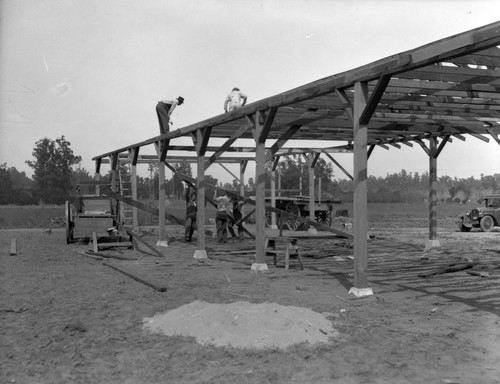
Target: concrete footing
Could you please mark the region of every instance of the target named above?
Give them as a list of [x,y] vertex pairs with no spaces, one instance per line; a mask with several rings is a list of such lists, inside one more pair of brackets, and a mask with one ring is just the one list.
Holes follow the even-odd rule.
[[168,241],[166,240],[160,240],[162,241],[157,241],[156,245],[162,247],[168,247]]
[[206,259],[208,258],[206,250],[195,250],[193,257],[196,259]]
[[440,249],[441,247],[440,241],[438,240],[428,240],[426,245],[424,249],[424,252],[428,252],[432,250]]
[[258,273],[264,272],[268,272],[269,271],[268,267],[266,263],[253,263],[251,267],[251,271]]
[[352,294],[357,297],[364,297],[373,295],[373,290],[370,288],[359,288],[351,287],[348,294]]

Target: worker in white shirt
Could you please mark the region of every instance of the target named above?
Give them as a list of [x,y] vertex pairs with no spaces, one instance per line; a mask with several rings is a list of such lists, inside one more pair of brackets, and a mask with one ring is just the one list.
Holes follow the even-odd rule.
[[224,103],[224,108],[225,112],[230,112],[243,107],[246,104],[247,100],[247,96],[243,93],[237,88],[236,87],[232,89],[232,90],[228,95]]
[[179,105],[179,106],[183,104],[184,100],[182,96],[176,98],[171,100],[170,99],[166,99],[158,102],[156,106],[156,110],[159,122],[160,128],[160,133],[164,134],[169,132],[170,117],[174,109]]
[[217,203],[216,221],[217,241],[219,243],[226,243],[227,239],[228,217],[227,212],[230,206],[230,199],[227,193],[221,196],[217,196],[217,189],[215,189],[214,198]]

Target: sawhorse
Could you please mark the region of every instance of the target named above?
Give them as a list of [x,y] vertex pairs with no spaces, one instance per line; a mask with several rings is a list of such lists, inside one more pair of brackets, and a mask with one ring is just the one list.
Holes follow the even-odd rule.
[[290,258],[296,257],[298,261],[300,269],[303,270],[303,265],[302,260],[297,242],[298,242],[298,238],[294,237],[266,237],[265,243],[265,247],[266,255],[272,255],[273,257],[274,265],[277,266],[277,256],[278,252],[276,246],[276,242],[282,238],[286,243],[285,256],[285,270],[289,269],[290,262]]

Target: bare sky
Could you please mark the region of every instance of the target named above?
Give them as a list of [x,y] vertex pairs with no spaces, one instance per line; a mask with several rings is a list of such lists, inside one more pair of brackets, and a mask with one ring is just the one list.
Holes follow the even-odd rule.
[[[182,95],[186,101],[173,114],[174,130],[223,113],[223,102],[228,93],[235,85],[247,93],[251,102],[318,80],[427,43],[497,21],[500,10],[500,1],[496,0],[247,0],[0,0],[0,162],[32,175],[25,161],[30,159],[36,141],[44,137],[52,139],[65,135],[76,155],[83,157],[82,167],[94,173],[93,156],[148,139],[159,134],[155,106],[158,100]],[[500,146],[492,140],[488,144],[470,136],[465,143],[457,140],[445,147],[438,160],[438,174],[460,178],[500,172]],[[422,173],[428,170],[427,156],[419,146],[387,150],[376,148],[369,160],[369,174],[379,177],[402,170]],[[233,178],[217,166],[207,172],[225,181]],[[348,171],[352,169],[352,155],[340,155],[336,157]],[[254,173],[254,166],[248,166],[248,178]],[[334,167],[336,176],[344,177],[340,170]],[[237,166],[228,166],[237,175]]]

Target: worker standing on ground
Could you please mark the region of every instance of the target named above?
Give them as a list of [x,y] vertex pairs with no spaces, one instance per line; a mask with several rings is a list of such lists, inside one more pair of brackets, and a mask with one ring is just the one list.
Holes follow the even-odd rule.
[[[228,229],[232,237],[236,237],[237,239],[242,240],[243,234],[243,227],[242,222],[239,222],[243,216],[241,211],[241,207],[246,202],[238,200],[237,196],[233,195],[231,203],[232,205],[232,215],[234,220],[235,221],[231,220],[231,225],[229,225]],[[235,234],[233,227],[236,223],[237,227],[238,235]]]
[[214,198],[217,202],[216,222],[217,238],[218,243],[227,243],[227,236],[228,218],[227,211],[230,203],[230,199],[227,195],[227,193],[222,196],[217,197],[217,191],[215,189]]
[[197,213],[197,207],[196,203],[197,197],[196,191],[190,186],[192,185],[187,184],[187,188],[185,193],[186,207],[185,232],[185,239],[187,242],[191,242],[193,233],[196,228],[197,218],[196,219]]
[[232,89],[232,90],[228,95],[224,103],[224,111],[226,112],[230,112],[243,107],[246,104],[247,100],[247,96],[243,93],[237,88],[236,87]]
[[169,124],[171,124],[170,117],[174,109],[179,105],[179,106],[183,104],[184,100],[182,96],[176,98],[171,100],[170,99],[166,99],[158,102],[156,106],[156,110],[159,122],[160,128],[160,133],[164,134],[169,132]]

